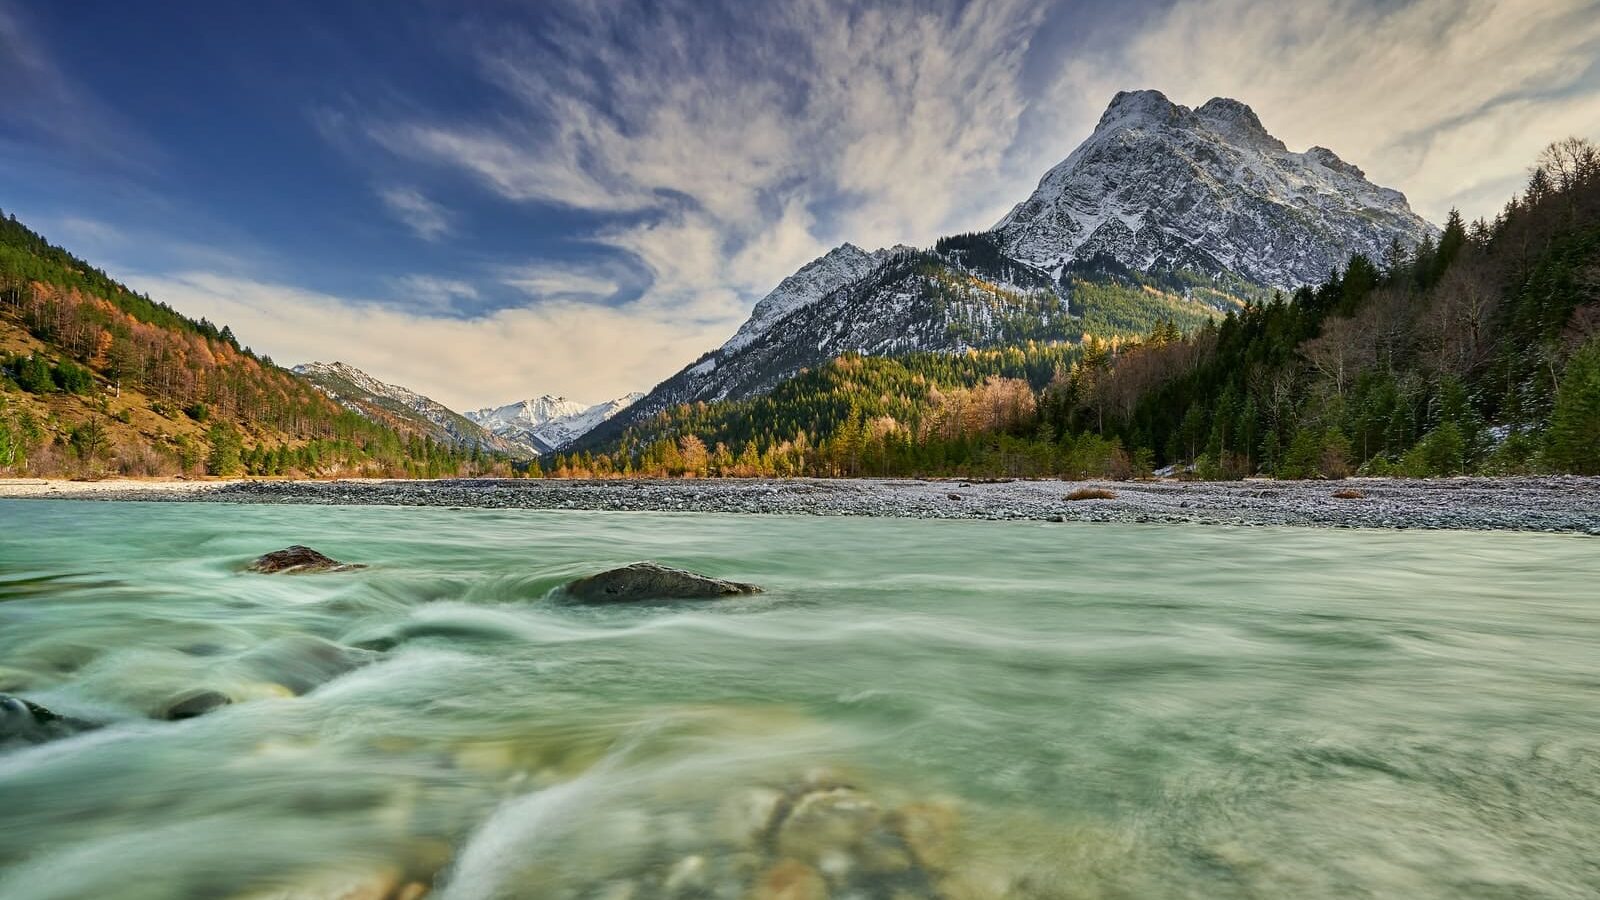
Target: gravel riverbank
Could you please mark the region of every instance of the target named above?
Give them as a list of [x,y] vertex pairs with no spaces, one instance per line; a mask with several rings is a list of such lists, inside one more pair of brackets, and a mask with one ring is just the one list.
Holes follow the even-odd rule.
[[[1052,481],[975,482],[904,480],[779,480],[627,481],[492,480],[283,482],[261,481],[152,483],[0,482],[0,497],[255,503],[344,504],[456,507],[660,511],[1062,521],[1080,521],[1537,531],[1600,534],[1600,478],[1532,477],[1419,480],[1354,479],[1341,482],[1178,482],[1072,483]],[[1085,486],[1115,492],[1114,499],[1067,500],[1068,494]]]

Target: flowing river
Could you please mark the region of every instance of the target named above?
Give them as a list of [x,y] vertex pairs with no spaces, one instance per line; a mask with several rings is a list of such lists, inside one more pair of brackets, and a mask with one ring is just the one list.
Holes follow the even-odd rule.
[[[1600,542],[1588,537],[1521,534],[961,522],[682,514],[0,501],[0,690],[99,727],[49,741],[0,747],[0,898],[91,898],[575,898],[1334,898],[1593,898],[1600,883]],[[765,594],[713,602],[592,607],[563,602],[557,589],[573,578],[642,558],[765,586]],[[298,542],[369,568],[327,575],[244,574],[253,556]],[[175,699],[200,689],[225,693],[234,703],[181,722],[159,718]]]

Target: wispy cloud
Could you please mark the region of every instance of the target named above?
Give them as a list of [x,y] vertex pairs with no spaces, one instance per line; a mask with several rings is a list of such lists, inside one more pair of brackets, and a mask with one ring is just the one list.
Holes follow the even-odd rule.
[[407,187],[386,187],[377,191],[380,198],[391,214],[412,229],[421,239],[435,242],[452,231],[451,214],[439,204],[434,202],[415,189]]
[[615,297],[623,290],[620,281],[607,274],[603,266],[599,269],[548,263],[541,263],[508,268],[501,273],[500,282],[537,301],[601,302]]
[[944,230],[969,224],[995,201],[980,187],[994,177],[1025,103],[1017,75],[1043,5],[1036,0],[850,7],[813,0],[775,8],[679,1],[642,8],[617,3],[571,4],[537,35],[483,35],[478,43],[481,72],[515,104],[519,113],[462,121],[450,116],[370,123],[369,134],[393,153],[455,167],[507,200],[550,204],[621,217],[593,238],[632,257],[653,275],[646,302],[731,331],[754,299],[799,265],[846,238],[867,245],[930,241]]
[[478,300],[479,292],[475,286],[467,281],[422,274],[410,274],[390,280],[399,301],[408,306],[423,310],[444,313],[452,311],[459,301]]

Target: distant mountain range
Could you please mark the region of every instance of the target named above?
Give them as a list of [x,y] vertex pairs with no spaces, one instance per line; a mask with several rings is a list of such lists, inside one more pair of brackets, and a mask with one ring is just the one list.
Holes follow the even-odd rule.
[[444,444],[524,459],[561,450],[641,397],[636,393],[592,406],[549,395],[462,414],[408,388],[384,382],[355,367],[341,362],[314,362],[293,367],[292,371],[340,404],[365,417],[405,433],[422,434]]
[[1252,109],[1239,101],[1217,97],[1193,111],[1152,90],[1118,93],[1087,140],[1044,176],[1037,189],[988,232],[943,238],[930,251],[899,247],[868,252],[847,242],[806,265],[763,298],[733,337],[665,381],[591,434],[585,445],[613,439],[629,427],[684,402],[739,400],[763,394],[784,380],[845,353],[877,355],[956,351],[1034,341],[1079,341],[1087,332],[1106,336],[1144,332],[1164,319],[1187,327],[1271,292],[1321,281],[1356,253],[1381,260],[1394,242],[1406,249],[1440,232],[1411,211],[1402,193],[1369,183],[1361,170],[1321,147],[1296,154],[1266,131]]

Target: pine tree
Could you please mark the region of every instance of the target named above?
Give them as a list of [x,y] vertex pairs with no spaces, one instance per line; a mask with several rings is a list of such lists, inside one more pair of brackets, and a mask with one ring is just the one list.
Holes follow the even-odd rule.
[[1587,475],[1600,474],[1600,340],[1590,342],[1570,358],[1558,392],[1550,425],[1548,458],[1561,471]]

